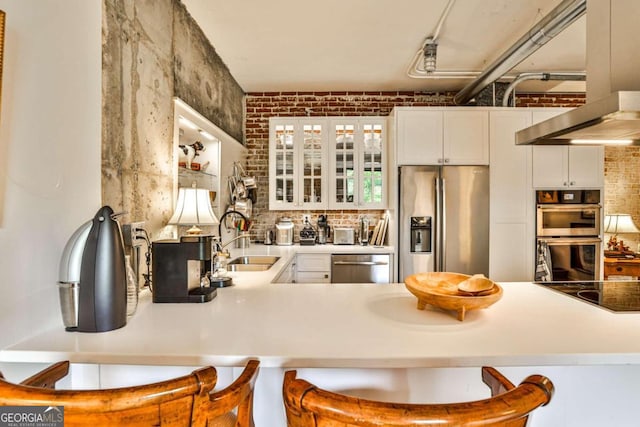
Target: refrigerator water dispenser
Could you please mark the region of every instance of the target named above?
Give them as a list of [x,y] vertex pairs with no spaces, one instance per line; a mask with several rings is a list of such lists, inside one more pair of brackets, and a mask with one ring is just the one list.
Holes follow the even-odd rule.
[[411,233],[410,241],[411,252],[416,252],[431,253],[432,249],[431,248],[432,217],[428,216],[422,216],[418,217],[411,217],[410,229]]

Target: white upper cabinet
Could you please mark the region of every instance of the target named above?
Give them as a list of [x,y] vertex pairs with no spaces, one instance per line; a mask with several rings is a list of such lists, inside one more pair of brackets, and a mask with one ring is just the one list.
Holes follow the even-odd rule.
[[398,110],[396,115],[397,119],[396,131],[397,135],[396,141],[397,147],[397,165],[433,164],[437,164],[439,159],[443,157],[442,150],[443,128],[443,115],[441,111],[412,110]]
[[329,155],[330,159],[329,209],[384,209],[387,205],[386,197],[387,173],[386,158],[387,144],[385,128],[386,124],[386,119],[378,117],[356,117],[352,118],[335,118],[330,121]]
[[386,209],[386,164],[387,144],[384,118],[377,117],[327,118],[270,118],[269,174],[269,210],[324,209]]
[[327,206],[327,135],[328,129],[326,121],[322,120],[291,118],[271,118],[270,123],[269,178],[270,183],[269,200],[269,210],[306,209],[321,209]]
[[450,109],[445,111],[430,109],[405,109],[399,108],[396,112],[397,165],[436,165],[441,164],[464,165],[489,165],[489,138],[488,111],[484,110],[458,109]]
[[488,111],[453,111],[444,111],[443,152],[443,161],[445,164],[468,165],[489,165],[489,115]]
[[[538,188],[599,188],[604,186],[604,146],[542,146],[533,146],[533,187]],[[565,109],[554,109],[550,111],[533,111],[533,125],[567,110]]]
[[533,146],[533,185],[537,188],[598,188],[604,186],[604,148],[600,146]]

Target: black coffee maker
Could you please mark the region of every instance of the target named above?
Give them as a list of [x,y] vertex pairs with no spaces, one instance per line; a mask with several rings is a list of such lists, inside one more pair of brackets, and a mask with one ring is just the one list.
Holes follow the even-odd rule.
[[317,240],[319,244],[326,244],[330,236],[330,228],[328,225],[327,217],[324,215],[320,215],[317,222],[317,230],[318,228],[317,236]]
[[153,303],[200,303],[212,300],[217,294],[216,287],[202,286],[202,281],[210,270],[212,257],[212,236],[196,235],[192,236],[184,236],[179,240],[167,240],[152,242],[153,290]]

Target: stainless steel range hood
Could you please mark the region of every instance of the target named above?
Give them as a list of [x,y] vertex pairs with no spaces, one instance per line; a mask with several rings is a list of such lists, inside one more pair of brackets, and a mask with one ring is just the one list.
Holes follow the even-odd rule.
[[613,143],[640,145],[640,92],[634,91],[620,91],[594,102],[588,103],[582,106],[520,131],[516,133],[516,145],[523,145],[532,144],[539,145],[566,145],[574,143],[597,145]]
[[640,76],[637,71],[640,67],[640,40],[637,36],[637,21],[640,16],[640,3],[636,0],[589,0],[587,4],[587,72],[586,76],[587,92],[586,104],[516,133],[516,145],[563,145],[577,143],[596,145],[615,143],[640,145]]

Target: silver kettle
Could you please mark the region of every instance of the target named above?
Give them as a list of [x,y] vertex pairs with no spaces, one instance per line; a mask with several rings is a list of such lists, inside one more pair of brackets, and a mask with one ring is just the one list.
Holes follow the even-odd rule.
[[104,332],[122,327],[126,324],[127,302],[127,288],[124,249],[121,230],[116,218],[117,216],[109,206],[103,206],[95,215],[93,219],[80,226],[70,238],[65,247],[61,258],[58,283],[61,308],[64,325],[68,331],[95,332]]

